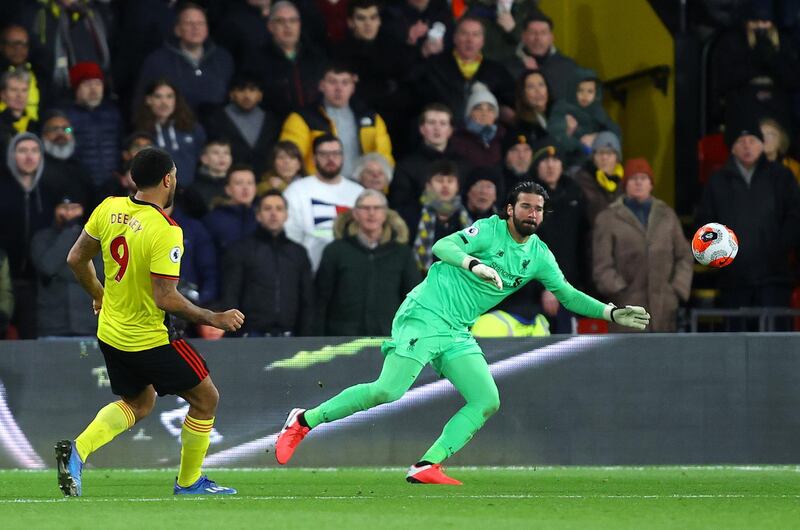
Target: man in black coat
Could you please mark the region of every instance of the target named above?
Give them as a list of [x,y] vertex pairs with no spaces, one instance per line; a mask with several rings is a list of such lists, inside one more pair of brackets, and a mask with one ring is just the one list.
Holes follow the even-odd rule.
[[241,69],[261,80],[266,108],[272,109],[281,121],[289,114],[315,102],[318,97],[318,84],[324,73],[326,57],[306,38],[301,39],[301,18],[297,8],[290,2],[281,1],[274,4],[271,8],[267,25],[271,38],[262,48],[253,49]]
[[240,333],[245,336],[307,336],[311,330],[313,286],[310,260],[304,247],[289,240],[283,230],[287,217],[287,204],[281,193],[272,189],[260,199],[256,215],[259,226],[255,233],[231,245],[224,258],[223,269],[222,305],[232,303],[248,312],[248,318]]
[[790,254],[800,240],[800,190],[790,171],[780,164],[768,161],[763,154],[763,139],[759,128],[726,132],[726,139],[731,148],[731,156],[724,167],[712,175],[706,186],[696,220],[697,227],[709,222],[723,223],[737,234],[740,247],[734,263],[718,271],[719,305],[728,308],[751,307],[789,307],[791,294]]
[[436,102],[445,103],[453,113],[457,125],[463,125],[466,103],[474,83],[480,82],[486,85],[491,93],[497,97],[501,106],[501,115],[506,115],[514,104],[513,81],[508,72],[500,63],[483,57],[482,52],[484,41],[483,23],[480,19],[466,15],[458,21],[455,31],[453,53],[443,52],[425,62],[413,76],[413,82],[420,101],[425,103]]

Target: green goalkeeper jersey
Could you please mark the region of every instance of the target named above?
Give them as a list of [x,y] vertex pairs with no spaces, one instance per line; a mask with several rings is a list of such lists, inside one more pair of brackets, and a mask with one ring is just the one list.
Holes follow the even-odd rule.
[[[408,296],[424,307],[439,315],[450,324],[457,327],[471,327],[477,318],[492,308],[531,280],[539,280],[569,311],[593,318],[602,318],[605,304],[577,290],[566,281],[551,251],[534,233],[525,243],[517,243],[509,232],[506,220],[495,215],[489,218],[479,220],[469,227],[443,238],[435,244],[432,250],[442,261],[434,263],[424,281],[412,290]],[[460,266],[467,255],[473,256],[498,272],[503,282],[503,289],[499,291],[494,284],[480,279],[474,274]]]

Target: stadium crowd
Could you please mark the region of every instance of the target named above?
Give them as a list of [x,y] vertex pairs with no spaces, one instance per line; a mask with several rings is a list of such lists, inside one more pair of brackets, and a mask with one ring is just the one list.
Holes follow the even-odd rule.
[[[623,160],[621,129],[602,108],[602,83],[597,74],[557,50],[554,22],[531,0],[213,0],[195,3],[170,0],[5,0],[0,8],[0,146],[5,156],[0,172],[0,333],[12,338],[92,335],[97,330],[89,299],[76,282],[64,260],[92,209],[109,195],[124,196],[136,190],[127,167],[138,150],[157,145],[173,156],[181,186],[169,214],[182,226],[185,242],[179,290],[195,303],[238,308],[248,317],[237,336],[386,335],[398,305],[436,259],[430,249],[437,240],[500,211],[507,193],[518,181],[536,180],[549,191],[548,212],[536,233],[550,246],[569,283],[623,305],[642,305],[652,313],[651,331],[676,331],[679,304],[688,301],[693,273],[691,250],[675,211],[652,194],[657,175],[644,157]],[[715,111],[724,123],[730,156],[727,165],[710,178],[695,220],[725,222],[745,240],[735,264],[718,274],[721,307],[789,306],[792,284],[790,256],[800,239],[800,163],[788,156],[792,130],[792,97],[799,97],[798,59],[790,38],[779,33],[768,1],[746,3],[741,24],[723,39],[715,88],[728,105]],[[493,314],[512,319],[514,329],[540,329],[545,314],[552,332],[572,332],[571,316],[543,286],[534,283],[514,294]],[[174,324],[190,336],[217,337],[213,329]]]

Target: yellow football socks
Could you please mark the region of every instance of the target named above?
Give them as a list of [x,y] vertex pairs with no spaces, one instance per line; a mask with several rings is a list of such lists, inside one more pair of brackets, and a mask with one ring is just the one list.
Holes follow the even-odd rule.
[[178,485],[182,487],[188,487],[198,480],[201,474],[201,467],[210,443],[210,435],[214,422],[214,418],[206,420],[198,420],[187,415],[183,424],[181,435],[182,444],[180,470],[178,477]]
[[85,462],[88,456],[120,434],[133,426],[136,420],[133,410],[124,401],[120,400],[107,405],[100,410],[93,421],[89,425],[75,440],[76,446],[81,460]]

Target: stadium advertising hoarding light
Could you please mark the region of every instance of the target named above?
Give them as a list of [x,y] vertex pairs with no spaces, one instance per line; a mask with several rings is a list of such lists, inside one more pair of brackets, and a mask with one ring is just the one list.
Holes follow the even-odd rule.
[[[501,395],[501,409],[452,463],[466,465],[766,463],[797,462],[800,452],[796,442],[800,425],[790,412],[800,407],[799,359],[789,353],[797,349],[796,338],[777,335],[759,335],[742,342],[741,336],[672,336],[590,336],[481,341]],[[256,467],[277,465],[268,451],[290,407],[314,405],[352,384],[375,379],[381,367],[380,338],[342,339],[233,339],[194,343],[207,360],[222,396],[206,465],[217,467]],[[33,469],[52,465],[52,445],[58,439],[74,436],[112,396],[101,354],[92,340],[4,343],[0,349],[0,467]],[[426,368],[411,391],[398,401],[316,429],[291,463],[301,466],[406,465],[416,459],[440,433],[443,424],[464,402],[450,384]],[[93,455],[89,463],[99,467],[174,467],[178,462],[180,425],[189,406],[177,397],[160,398],[152,415]]]

